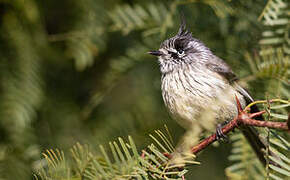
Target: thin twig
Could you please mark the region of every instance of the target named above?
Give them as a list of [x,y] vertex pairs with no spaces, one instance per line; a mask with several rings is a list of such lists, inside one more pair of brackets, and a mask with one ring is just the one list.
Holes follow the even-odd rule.
[[269,101],[265,100],[255,101],[246,106],[245,110],[251,109],[250,108],[250,107],[256,104],[264,104],[276,102],[280,102],[285,104],[289,104],[290,102],[286,100],[278,99],[270,99],[272,100],[267,100]]

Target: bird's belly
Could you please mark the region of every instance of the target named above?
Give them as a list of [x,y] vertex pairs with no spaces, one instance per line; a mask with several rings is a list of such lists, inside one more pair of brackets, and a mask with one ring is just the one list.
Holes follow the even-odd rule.
[[232,86],[225,82],[220,79],[208,78],[190,79],[190,77],[184,77],[178,73],[179,76],[175,75],[163,77],[162,82],[162,94],[165,104],[173,116],[177,121],[180,125],[186,128],[190,128],[194,122],[203,123],[199,121],[202,121],[201,116],[205,113],[213,115],[206,118],[213,118],[215,122],[220,122],[233,119],[237,114],[237,109],[235,99],[236,94],[244,107],[245,104],[244,99]]

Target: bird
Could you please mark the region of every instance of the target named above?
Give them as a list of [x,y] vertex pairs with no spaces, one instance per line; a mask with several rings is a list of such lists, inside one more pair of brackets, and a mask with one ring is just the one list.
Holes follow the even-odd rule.
[[[225,137],[220,130],[220,124],[224,125],[238,115],[237,104],[235,97],[237,97],[244,109],[250,103],[254,101],[250,94],[243,87],[239,85],[238,78],[230,67],[225,61],[218,57],[201,41],[193,37],[191,32],[187,30],[186,26],[185,19],[181,18],[180,26],[177,34],[161,43],[159,50],[148,51],[148,53],[158,57],[158,59],[161,75],[161,88],[163,100],[172,117],[185,129],[189,129],[197,123],[203,123],[199,121],[202,113],[210,109],[217,126],[217,137],[221,138]],[[266,165],[266,160],[264,156],[265,143],[254,127],[244,126],[241,130],[261,162]],[[251,113],[258,112],[259,108],[255,105],[251,107]],[[258,116],[256,120],[263,120],[263,116]]]

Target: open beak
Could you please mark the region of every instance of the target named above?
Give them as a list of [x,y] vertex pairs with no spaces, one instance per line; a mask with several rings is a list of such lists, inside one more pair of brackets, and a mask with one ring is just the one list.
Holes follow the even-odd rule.
[[164,54],[162,52],[158,50],[153,50],[155,51],[150,51],[147,53],[155,56],[160,56]]

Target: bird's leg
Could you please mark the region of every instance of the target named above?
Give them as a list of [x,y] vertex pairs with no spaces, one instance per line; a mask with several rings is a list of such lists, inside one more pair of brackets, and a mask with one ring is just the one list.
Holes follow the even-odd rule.
[[223,134],[222,130],[223,126],[224,126],[229,123],[229,121],[225,121],[223,122],[218,124],[216,130],[216,139],[218,140],[222,140],[226,142],[228,142],[228,137],[224,134]]

